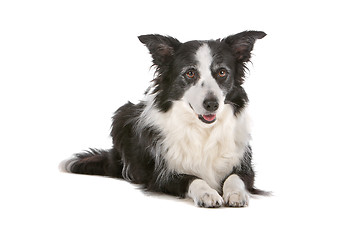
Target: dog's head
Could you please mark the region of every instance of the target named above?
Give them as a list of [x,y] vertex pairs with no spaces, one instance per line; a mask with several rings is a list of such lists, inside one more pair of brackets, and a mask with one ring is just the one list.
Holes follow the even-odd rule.
[[221,40],[197,41],[193,41],[182,43],[176,39],[171,37],[159,35],[147,35],[139,36],[139,40],[147,46],[153,58],[153,62],[156,67],[157,77],[154,79],[155,85],[152,93],[156,95],[155,102],[160,111],[166,112],[170,109],[174,101],[183,101],[195,113],[199,120],[206,124],[210,124],[214,123],[226,104],[232,105],[235,115],[243,108],[248,100],[245,92],[241,86],[244,80],[245,65],[250,59],[253,46],[256,40],[262,38],[267,34],[257,31],[246,31],[225,38]]

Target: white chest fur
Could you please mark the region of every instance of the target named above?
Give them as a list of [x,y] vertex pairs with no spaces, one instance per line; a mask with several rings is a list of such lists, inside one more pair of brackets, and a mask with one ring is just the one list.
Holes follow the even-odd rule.
[[162,132],[164,138],[161,146],[162,156],[164,156],[168,171],[177,173],[194,175],[203,179],[214,189],[219,190],[220,182],[232,171],[233,167],[239,165],[250,140],[249,127],[249,119],[246,109],[235,118],[231,105],[225,105],[223,111],[217,117],[217,121],[213,124],[206,126],[201,122],[190,108],[182,101],[176,101],[170,110],[164,114],[152,108],[145,112],[146,116],[147,122],[156,127]]

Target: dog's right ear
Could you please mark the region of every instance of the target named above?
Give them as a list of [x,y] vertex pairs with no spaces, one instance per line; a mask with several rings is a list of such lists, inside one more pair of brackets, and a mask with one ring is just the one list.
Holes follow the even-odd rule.
[[140,41],[141,42],[146,45],[149,50],[151,55],[152,55],[154,65],[161,66],[167,65],[171,60],[176,51],[179,47],[182,44],[176,39],[168,36],[164,36],[156,34],[153,34],[149,35],[142,35],[138,37]]

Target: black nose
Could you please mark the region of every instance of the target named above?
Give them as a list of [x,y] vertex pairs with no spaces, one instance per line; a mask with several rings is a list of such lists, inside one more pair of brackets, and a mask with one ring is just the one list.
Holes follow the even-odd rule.
[[207,111],[212,112],[216,111],[218,109],[219,105],[217,99],[213,98],[208,98],[210,99],[205,99],[203,102],[203,106]]

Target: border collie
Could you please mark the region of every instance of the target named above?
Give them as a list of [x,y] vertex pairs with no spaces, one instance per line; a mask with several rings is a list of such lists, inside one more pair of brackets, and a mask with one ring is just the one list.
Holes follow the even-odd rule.
[[250,138],[249,120],[247,108],[248,98],[242,86],[245,77],[246,63],[249,62],[255,41],[264,37],[266,33],[258,31],[245,31],[219,40],[180,42],[173,37],[158,35],[144,35],[137,37],[149,49],[156,71],[155,77],[145,95],[144,100],[137,104],[129,102],[118,109],[114,114],[111,133],[114,146],[109,150],[98,150],[94,149],[74,155],[72,159],[65,161],[62,166],[63,170],[73,173],[107,176],[124,179],[136,184],[141,184],[147,191],[160,192],[184,198],[191,197],[198,207],[219,207],[223,205],[233,207],[244,207],[248,205],[249,195],[267,193],[254,187],[254,173],[251,162],[252,152],[249,144]]

